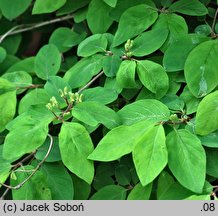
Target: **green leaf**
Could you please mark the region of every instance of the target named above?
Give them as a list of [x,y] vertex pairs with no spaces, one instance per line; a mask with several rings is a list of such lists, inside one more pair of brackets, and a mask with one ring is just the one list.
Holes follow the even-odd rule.
[[[48,156],[45,161],[48,162],[54,162],[61,161],[61,158],[59,146],[59,142],[57,137],[53,137],[53,145],[51,150]],[[35,158],[39,160],[43,160],[45,156],[48,151],[50,144],[50,140],[51,139],[47,138],[42,146],[39,147],[35,156]]]
[[57,47],[60,52],[65,52],[69,50],[73,47],[77,45],[84,39],[86,35],[85,33],[79,34],[75,32],[71,29],[66,27],[62,27],[58,28],[54,31],[53,32],[49,39],[49,44],[53,44]]
[[93,188],[97,191],[104,187],[108,185],[114,185],[114,181],[113,177],[115,174],[115,168],[113,164],[111,163],[102,163],[98,165],[95,172],[95,177],[93,183]]
[[157,199],[160,200],[162,196],[163,196],[168,193],[167,192],[167,191],[174,183],[175,182],[172,176],[165,171],[162,171],[159,176],[158,180],[157,191]]
[[[109,13],[112,8],[106,4],[103,0],[92,0],[90,4],[89,4],[87,16],[87,22],[90,29],[93,34],[101,33],[105,33],[111,25],[113,21],[109,14]],[[95,18],[98,17],[98,19]]]
[[118,84],[121,88],[136,88],[137,86],[135,79],[135,75],[136,65],[135,61],[129,60],[124,60],[126,61],[122,61],[122,63],[121,63],[118,71],[116,76],[116,80]]
[[183,110],[184,106],[185,105],[183,100],[179,97],[176,95],[170,94],[168,94],[162,98],[161,101],[163,103],[170,109],[173,110],[177,110],[179,111]]
[[134,123],[145,119],[151,121],[155,123],[162,121],[168,120],[170,115],[169,109],[168,109],[166,105],[157,100],[151,99],[146,99],[142,100],[139,100],[125,106],[119,111],[118,110],[118,115],[120,116],[122,123],[126,125],[130,125]]
[[156,95],[157,98],[161,98],[167,93],[169,86],[169,79],[164,69],[161,65],[151,61],[147,60],[142,60],[137,62],[137,73],[142,84],[149,90]]
[[200,97],[204,96],[209,93],[217,86],[218,80],[218,72],[217,74],[218,63],[216,60],[218,56],[218,41],[216,40],[210,40],[212,41],[207,41],[202,43],[192,50],[188,56],[187,60],[186,60],[184,69],[186,81],[189,88],[192,94],[196,97]]
[[171,72],[179,71],[184,69],[185,62],[191,50],[193,49],[199,44],[207,40],[208,40],[208,38],[204,36],[196,34],[190,34],[186,35],[183,35],[179,37],[173,42],[170,45],[167,49],[165,53],[164,52],[163,64],[166,71]]
[[115,169],[115,177],[118,184],[123,186],[130,185],[131,183],[131,172],[130,174],[128,166],[123,164],[119,164]]
[[115,112],[115,111],[107,107],[100,103],[92,101],[86,101],[88,102],[83,102],[76,105],[72,110],[72,115],[79,120],[91,126],[96,126],[100,123],[104,125],[109,129],[111,129],[118,126],[120,122],[119,119],[118,115]]
[[13,83],[10,82],[5,79],[1,78],[0,79],[0,117],[1,115],[0,122],[0,132],[4,131],[6,124],[10,122],[13,118],[15,114],[16,108],[17,99],[16,98],[16,89]]
[[[27,112],[22,114],[17,117],[7,125],[7,129],[10,131],[7,135],[4,142],[3,157],[8,159],[12,161],[17,159],[27,153],[33,152],[35,150],[44,143],[48,133],[48,125],[54,118],[52,114],[44,107],[36,107],[38,108],[28,110]],[[13,150],[16,148],[16,151]]]
[[157,199],[160,200],[179,200],[184,199],[194,194],[193,193],[187,189],[183,187],[177,182],[176,183],[171,175],[170,175],[165,171],[161,173],[159,178],[158,180],[157,195]]
[[[50,189],[48,186],[45,175],[40,171],[37,171],[32,178],[31,178],[18,190],[12,190],[12,194],[13,200],[51,200],[52,198]],[[31,173],[32,172],[28,172],[29,170],[34,170],[34,168],[35,167],[27,165],[29,166],[23,166],[17,170],[21,171],[22,169],[22,172],[16,172],[17,179],[15,180],[11,179],[11,186],[15,186],[19,184],[27,178]],[[26,170],[27,172],[23,172]]]
[[146,120],[135,123],[135,124],[128,126],[123,125],[115,128],[108,132],[101,140],[95,149],[89,156],[88,158],[92,160],[101,161],[111,161],[116,160],[123,156],[132,152],[136,144],[141,141],[141,137],[148,129],[154,125],[152,123]]
[[182,94],[180,96],[185,103],[186,107],[186,114],[188,114],[188,115],[196,112],[198,107],[201,100],[200,99],[193,96],[189,90],[187,86],[185,86],[185,88],[183,90]]
[[127,198],[127,200],[149,200],[151,194],[152,188],[152,184],[147,185],[143,187],[141,183],[138,183],[138,184],[134,186],[134,187],[131,191]]
[[77,1],[73,0],[67,0],[66,4],[62,5],[64,6],[60,8],[56,13],[58,16],[71,13],[77,11],[77,10],[82,8],[87,5],[90,1],[90,0]]
[[86,57],[90,56],[99,52],[104,52],[106,51],[107,43],[107,37],[103,34],[95,34],[90,36],[81,42],[78,47],[77,54],[79,56]]
[[1,77],[5,79],[6,79],[12,83],[18,88],[17,93],[18,94],[19,94],[25,91],[25,89],[19,89],[19,87],[27,87],[32,85],[32,78],[27,72],[23,71],[18,71],[16,72],[6,73]]
[[199,139],[189,131],[184,129],[179,130],[170,132],[167,136],[168,161],[169,167],[173,174],[182,185],[192,191],[196,193],[201,193],[204,185],[205,180],[206,164],[206,157],[205,152],[203,148]]
[[207,174],[216,178],[218,177],[218,172],[217,168],[218,160],[217,154],[218,156],[218,149],[216,148],[207,148],[206,151],[207,164],[206,168],[206,172]]
[[6,50],[2,47],[0,47],[0,63],[2,63],[5,59],[7,55],[7,54]]
[[[3,145],[0,145],[0,166],[1,164],[0,169],[0,183],[1,183],[4,183],[6,181],[10,174],[10,169],[11,171],[12,166],[9,161],[2,158]],[[0,189],[2,185],[0,184]]]
[[73,173],[84,180],[90,185],[92,181],[94,176],[94,167],[93,162],[87,159],[88,155],[92,152],[94,148],[92,142],[92,141],[88,133],[85,128],[81,124],[69,122],[64,122],[66,123],[62,124],[61,130],[59,134],[59,143],[62,160],[65,166]]
[[63,6],[66,2],[66,0],[56,0],[55,2],[52,0],[36,0],[33,7],[32,14],[39,14],[50,13],[55,11]]
[[20,101],[19,106],[18,113],[21,114],[28,110],[32,105],[39,105],[44,106],[48,103],[50,98],[44,89],[41,89],[37,88],[33,90],[26,94],[25,95]]
[[184,199],[187,200],[211,200],[210,194],[208,195],[193,195],[186,198]]
[[[122,15],[119,22],[118,27],[118,29],[115,35],[113,42],[113,47],[117,46],[139,34],[150,27],[156,20],[158,16],[158,12],[152,9],[147,5],[143,4],[128,8]],[[128,30],[131,29],[131,31]]]
[[160,126],[156,126],[149,128],[149,130],[144,134],[143,134],[140,140],[136,145],[133,151],[133,159],[136,169],[138,175],[141,183],[144,186],[152,182],[160,173],[167,164],[167,151],[165,141],[165,136],[164,129],[162,125],[158,125]]
[[102,188],[91,197],[90,200],[125,200],[127,191],[126,189],[118,185],[109,185]]
[[187,0],[181,0],[172,4],[169,8],[169,10],[174,11],[172,12],[177,12],[188,15],[193,16],[202,16],[207,14],[208,12],[207,8],[201,2],[197,0],[191,0],[193,1]]
[[9,68],[8,69],[6,72],[8,73],[9,72],[24,71],[30,74],[31,75],[35,75],[34,69],[34,65],[35,57],[29,57],[27,58],[26,58],[14,64]]
[[80,87],[84,85],[95,75],[101,70],[102,66],[102,56],[100,55],[94,55],[86,58],[84,58],[78,62],[65,73],[64,78],[70,85],[73,89],[74,88]]
[[133,46],[131,49],[132,54],[135,56],[140,57],[148,55],[154,52],[160,48],[166,40],[168,35],[168,30],[166,29],[155,29],[153,30],[147,31],[141,34],[137,37],[134,39]]
[[168,36],[168,40],[166,41],[161,49],[165,50],[169,45],[179,37],[182,35],[187,35],[188,33],[188,27],[184,18],[181,16],[171,13],[161,13],[158,17],[157,21],[155,23],[152,27],[152,29],[164,29],[162,28],[168,29],[169,33]]
[[209,147],[216,148],[218,148],[218,141],[217,143],[218,137],[218,131],[213,132],[215,133],[211,133],[205,136],[198,136],[198,137],[201,141],[202,145]]
[[118,22],[119,21],[122,14],[129,8],[137,5],[144,4],[145,4],[153,8],[155,8],[155,5],[153,1],[151,0],[121,0],[123,1],[118,0],[115,8],[112,8],[114,9],[110,11],[110,15],[114,20]]
[[73,180],[74,190],[74,200],[87,200],[89,196],[91,190],[91,186],[87,183],[75,175],[73,175],[71,176]]
[[118,96],[117,92],[113,89],[108,89],[101,87],[96,87],[92,88],[86,89],[82,92],[83,96],[83,101],[95,101],[105,105],[111,103],[116,100]]
[[44,87],[47,93],[50,97],[50,99],[53,95],[54,96],[58,102],[59,103],[64,103],[65,105],[65,100],[60,96],[59,89],[61,89],[63,91],[66,86],[67,88],[68,89],[66,90],[71,91],[71,88],[69,84],[62,78],[58,76],[50,76],[47,81]]
[[207,24],[201,24],[203,25],[199,25],[194,29],[196,30],[194,30],[196,34],[205,36],[209,36],[211,33],[211,27]]
[[56,75],[60,68],[61,62],[61,56],[56,46],[52,44],[50,44],[42,47],[37,54],[35,60],[35,69],[36,75],[40,78],[44,80],[47,80],[49,76],[51,76]]
[[5,48],[5,49],[7,53],[7,54],[11,54],[12,55],[16,54],[18,50],[21,43],[22,38],[20,34],[16,34],[18,35],[13,35],[9,37],[5,38],[1,44],[2,47]]
[[115,55],[108,55],[110,56],[105,56],[105,58],[103,60],[103,70],[106,76],[109,77],[114,77],[116,75],[120,65],[122,61],[120,57],[121,56]]
[[[62,164],[54,163],[43,163],[41,170],[44,174],[46,176],[46,180],[49,188],[50,188],[53,201],[54,200],[72,200],[74,195],[74,188],[72,179],[70,175],[66,169]],[[67,184],[67,188],[66,186]]]
[[216,92],[211,93],[205,97],[203,99],[200,103],[197,110],[196,117],[196,133],[200,135],[206,135],[218,129],[218,91],[214,91]]
[[117,0],[104,0],[105,3],[112,7],[115,7],[117,3]]
[[2,74],[10,68],[10,67],[18,62],[19,62],[19,58],[13,55],[10,55],[10,54],[6,56],[5,60],[1,63],[0,64],[0,74]]
[[5,17],[10,20],[11,20],[19,16],[20,15],[25,12],[30,5],[32,1],[30,0],[21,0],[23,1],[17,0],[11,0],[3,1],[5,0],[0,0],[0,8],[3,15]]

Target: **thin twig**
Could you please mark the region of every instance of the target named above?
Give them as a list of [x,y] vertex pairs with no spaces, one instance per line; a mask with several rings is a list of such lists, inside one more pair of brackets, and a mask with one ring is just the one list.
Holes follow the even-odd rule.
[[212,25],[211,30],[211,35],[212,37],[216,36],[215,29],[216,21],[218,13],[218,7],[215,13],[215,14]]
[[[51,20],[46,21],[44,22],[33,24],[29,24],[25,25],[23,24],[15,26],[4,34],[0,36],[0,43],[2,43],[2,42],[7,36],[12,35],[13,35],[28,31],[44,26],[59,22],[67,20],[72,18],[75,16],[72,14],[68,14],[68,15]],[[26,26],[28,27],[25,27]],[[16,30],[17,29],[19,30]]]
[[40,88],[44,86],[44,84],[32,84],[28,86],[17,86],[16,88],[17,90],[22,89],[31,89]]
[[92,80],[88,82],[85,86],[80,89],[79,89],[77,93],[79,93],[79,94],[84,90],[87,88],[96,80],[105,73],[102,71],[100,73],[95,76]]
[[45,161],[49,155],[51,151],[53,144],[53,138],[49,133],[48,135],[50,139],[50,143],[49,148],[44,158],[43,159],[37,166],[29,176],[20,183],[18,185],[14,186],[7,185],[3,183],[0,183],[3,186],[9,189],[15,189],[15,190],[19,189],[28,181],[33,177],[40,168]]
[[4,200],[5,197],[10,190],[10,188],[6,188],[6,189],[0,198],[0,200]]

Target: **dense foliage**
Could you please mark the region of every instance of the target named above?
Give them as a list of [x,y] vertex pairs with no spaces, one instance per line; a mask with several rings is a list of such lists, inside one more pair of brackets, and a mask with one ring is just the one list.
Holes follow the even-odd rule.
[[0,0],[0,24],[0,192],[3,199],[91,199],[144,200],[217,199],[218,183],[218,46],[217,0],[87,0],[6,0]]

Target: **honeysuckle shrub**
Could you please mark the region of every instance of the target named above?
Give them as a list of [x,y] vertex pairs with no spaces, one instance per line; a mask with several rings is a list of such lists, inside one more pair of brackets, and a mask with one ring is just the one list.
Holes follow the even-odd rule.
[[0,184],[1,199],[57,199],[104,200],[108,199],[125,200],[152,200],[217,199],[218,182],[218,46],[217,1],[213,0],[84,0],[22,0],[0,0],[0,24]]

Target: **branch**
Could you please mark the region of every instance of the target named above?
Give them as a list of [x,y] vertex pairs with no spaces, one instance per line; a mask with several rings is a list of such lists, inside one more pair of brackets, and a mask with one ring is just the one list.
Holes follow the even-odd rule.
[[44,86],[44,84],[32,84],[28,86],[17,86],[16,88],[17,90],[22,89],[31,89],[40,88]]
[[215,14],[212,25],[211,30],[211,35],[212,37],[216,37],[215,29],[216,21],[218,13],[218,7],[215,13]]
[[[59,22],[63,21],[68,20],[74,17],[74,15],[72,14],[68,14],[68,15],[51,20],[46,21],[44,22],[33,24],[23,24],[15,26],[4,34],[0,36],[0,42],[1,44],[3,40],[8,36],[17,34],[28,31],[44,26]],[[17,29],[19,30],[16,30]]]
[[[44,158],[43,159],[37,166],[29,176],[20,183],[18,185],[14,186],[7,185],[3,183],[0,183],[0,184],[8,189],[15,189],[15,190],[19,189],[28,181],[33,177],[40,168],[45,161],[48,157],[51,151],[53,144],[53,138],[49,133],[48,135],[50,139],[50,143],[49,148]],[[28,173],[28,170],[27,171]]]
[[77,93],[79,93],[79,94],[84,90],[87,88],[96,80],[105,73],[102,71],[100,73],[95,76],[92,80],[88,82],[85,86],[80,89],[79,89]]

